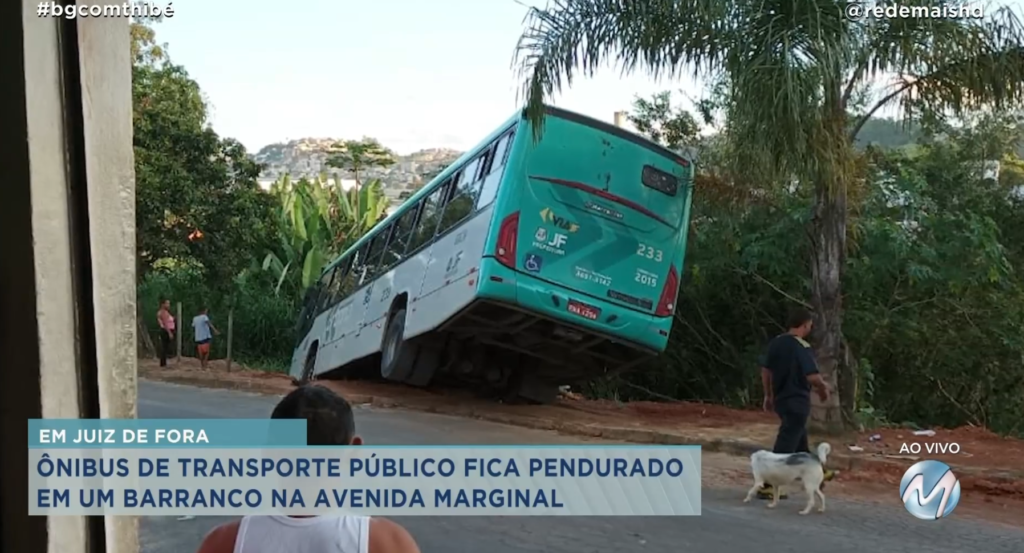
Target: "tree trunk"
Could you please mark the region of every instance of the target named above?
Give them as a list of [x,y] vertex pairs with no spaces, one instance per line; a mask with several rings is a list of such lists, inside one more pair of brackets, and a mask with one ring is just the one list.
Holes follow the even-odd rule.
[[860,396],[859,384],[860,378],[856,357],[850,349],[850,345],[844,335],[841,342],[841,360],[839,365],[840,369],[838,377],[838,391],[840,406],[843,420],[847,428],[854,428],[857,424],[855,414]]
[[811,421],[828,432],[842,430],[841,392],[837,388],[843,381],[840,377],[843,366],[842,328],[843,316],[841,282],[845,262],[846,240],[846,186],[842,175],[837,175],[836,186],[829,187],[825,182],[818,182],[816,187],[814,213],[812,225],[812,302],[816,316],[812,340],[815,346],[815,352],[821,375],[831,388],[832,393],[827,401],[822,402],[815,396],[812,401]]

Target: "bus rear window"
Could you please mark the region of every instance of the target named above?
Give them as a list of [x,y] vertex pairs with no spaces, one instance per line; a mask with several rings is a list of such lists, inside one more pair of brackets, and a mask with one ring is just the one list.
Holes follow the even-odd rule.
[[643,185],[670,196],[676,196],[678,189],[678,178],[673,175],[658,169],[650,165],[644,165],[642,172],[642,183]]

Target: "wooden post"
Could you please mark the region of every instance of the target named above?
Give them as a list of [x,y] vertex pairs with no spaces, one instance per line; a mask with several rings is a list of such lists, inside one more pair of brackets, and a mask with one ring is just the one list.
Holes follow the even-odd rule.
[[226,364],[226,370],[230,373],[232,364],[232,351],[233,329],[233,308],[229,310],[228,318],[227,337]]
[[182,315],[182,303],[177,301],[177,315],[175,328],[176,350],[177,353],[176,358],[176,364],[180,365],[181,361],[182,347],[182,330],[183,326]]

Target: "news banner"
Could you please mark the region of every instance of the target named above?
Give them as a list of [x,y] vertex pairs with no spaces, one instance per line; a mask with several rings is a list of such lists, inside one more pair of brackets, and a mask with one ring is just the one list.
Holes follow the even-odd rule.
[[81,515],[206,516],[355,514],[377,516],[677,516],[701,515],[701,450],[699,446],[584,445],[580,446],[372,446],[322,447],[306,446],[306,422],[301,420],[39,419],[29,420],[29,510],[31,515]]

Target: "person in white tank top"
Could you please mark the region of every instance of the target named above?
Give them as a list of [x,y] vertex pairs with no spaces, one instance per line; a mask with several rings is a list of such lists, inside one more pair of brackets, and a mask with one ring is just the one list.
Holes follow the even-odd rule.
[[[342,516],[291,517],[286,516],[247,516],[239,520],[217,526],[205,538],[196,553],[420,553],[418,546],[407,530],[390,520],[378,517]],[[307,423],[307,445],[362,445],[362,440],[355,432],[354,416],[351,406],[345,399],[326,388],[317,386],[303,386],[286,395],[272,412],[271,419],[305,419]]]

